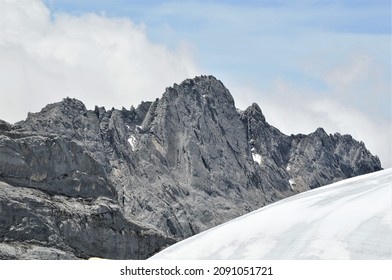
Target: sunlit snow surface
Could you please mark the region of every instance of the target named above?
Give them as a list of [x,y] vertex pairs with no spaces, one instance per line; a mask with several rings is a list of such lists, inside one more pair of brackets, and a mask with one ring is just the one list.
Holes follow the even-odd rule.
[[392,259],[392,169],[385,170],[357,177],[342,181],[297,195],[280,201],[175,244],[152,257],[154,259]]

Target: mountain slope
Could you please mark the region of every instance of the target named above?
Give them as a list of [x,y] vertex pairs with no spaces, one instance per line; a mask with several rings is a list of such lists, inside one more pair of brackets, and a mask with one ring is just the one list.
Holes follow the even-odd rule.
[[349,179],[310,191],[305,192],[277,202],[173,245],[152,257],[152,259],[392,259],[392,169],[381,171]]
[[[309,135],[285,135],[268,123],[258,105],[254,104],[244,111],[236,110],[233,98],[222,82],[211,76],[200,76],[166,89],[162,97],[152,102],[143,102],[136,108],[107,110],[101,106],[89,111],[80,100],[66,98],[60,102],[48,105],[37,113],[29,113],[27,119],[13,125],[0,121],[0,180],[9,186],[0,198],[0,205],[12,205],[6,213],[11,216],[0,229],[0,242],[21,242],[43,246],[54,246],[59,249],[51,239],[57,239],[67,245],[69,240],[58,224],[52,225],[51,221],[57,217],[52,213],[51,200],[59,198],[63,201],[78,201],[87,208],[96,209],[108,202],[121,220],[111,217],[108,222],[113,231],[106,231],[98,238],[89,218],[95,211],[86,211],[86,235],[93,236],[93,244],[100,244],[100,240],[110,240],[114,235],[120,246],[126,243],[118,234],[130,227],[129,234],[137,245],[145,236],[139,232],[146,232],[157,240],[149,242],[154,246],[141,245],[144,253],[140,254],[132,250],[121,251],[117,258],[145,258],[167,245],[215,226],[285,197],[332,182],[381,169],[380,161],[367,150],[365,146],[348,135],[329,135],[321,128]],[[19,203],[11,203],[13,188],[23,193],[25,187],[34,190],[39,198],[44,196],[49,203],[40,202],[38,210],[35,202],[27,199],[25,209]],[[29,231],[37,220],[22,222],[23,210],[33,213],[43,210],[48,220],[42,226],[44,234],[38,240],[33,231]],[[101,257],[116,256],[115,251],[97,250],[84,246],[83,241],[72,244],[74,257],[97,256]],[[138,224],[141,230],[134,230],[130,224]],[[13,234],[12,228],[18,228],[19,235]],[[83,228],[75,227],[76,232],[82,232]]]

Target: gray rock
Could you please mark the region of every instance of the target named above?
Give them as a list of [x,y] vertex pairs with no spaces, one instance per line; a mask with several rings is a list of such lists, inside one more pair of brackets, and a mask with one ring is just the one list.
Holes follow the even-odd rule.
[[162,97],[152,102],[143,102],[136,108],[106,110],[103,106],[88,111],[81,101],[69,98],[57,103],[48,105],[38,113],[30,113],[26,120],[12,125],[0,121],[0,179],[1,183],[0,210],[0,257],[9,258],[69,258],[86,258],[92,256],[111,258],[145,258],[168,245],[287,196],[339,180],[381,169],[380,161],[367,150],[364,145],[346,135],[328,135],[321,128],[309,135],[285,135],[268,123],[258,105],[254,104],[242,112],[236,109],[232,96],[220,81],[211,76],[200,76],[167,88]]
[[165,236],[152,228],[141,225],[124,217],[117,202],[105,197],[101,197],[91,201],[81,198],[72,198],[64,196],[50,196],[39,190],[21,187],[16,187],[0,182],[0,259],[65,259],[88,258],[92,256],[119,259],[145,259],[169,244],[173,244],[177,240]]
[[24,242],[6,242],[4,243],[0,243],[0,259],[5,260],[22,260],[45,259],[70,260],[77,259],[74,254],[51,247],[41,246]]

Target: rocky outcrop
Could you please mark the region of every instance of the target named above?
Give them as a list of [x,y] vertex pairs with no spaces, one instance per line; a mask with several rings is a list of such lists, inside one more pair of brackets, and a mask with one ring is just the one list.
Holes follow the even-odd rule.
[[377,156],[373,156],[366,148],[363,142],[359,142],[355,140],[349,135],[340,135],[338,132],[333,135],[329,135],[321,128],[308,135],[301,134],[288,136],[283,134],[278,130],[267,123],[258,105],[254,104],[243,113],[242,118],[246,124],[248,137],[251,146],[250,149],[253,157],[259,164],[262,170],[273,170],[270,174],[275,177],[273,181],[278,183],[283,191],[288,188],[295,192],[300,192],[322,186],[333,182],[371,172],[377,171],[381,169],[381,165]]
[[84,199],[80,197],[76,198],[59,195],[51,196],[35,189],[22,187],[16,187],[0,182],[0,235],[1,239],[0,248],[0,259],[66,259],[87,258],[93,256],[118,259],[142,259],[146,258],[169,244],[173,244],[176,240],[162,235],[162,233],[125,218],[117,202],[105,197],[100,197],[93,200]]
[[136,108],[107,110],[101,106],[88,111],[81,101],[69,98],[57,103],[48,105],[38,113],[29,113],[27,119],[13,125],[0,121],[0,258],[86,258],[92,256],[111,258],[146,258],[169,244],[222,223],[284,197],[339,180],[381,169],[379,158],[370,154],[363,144],[346,135],[329,135],[321,128],[309,135],[285,135],[268,123],[258,105],[254,104],[244,111],[236,109],[232,96],[220,81],[211,76],[200,76],[167,88],[162,97],[152,102],[143,102]]

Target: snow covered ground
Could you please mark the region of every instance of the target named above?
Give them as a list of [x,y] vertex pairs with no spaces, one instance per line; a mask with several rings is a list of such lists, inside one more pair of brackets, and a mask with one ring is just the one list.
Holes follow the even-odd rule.
[[349,179],[293,196],[255,211],[199,234],[173,245],[152,257],[152,259],[336,259],[392,259],[392,168],[373,173]]

